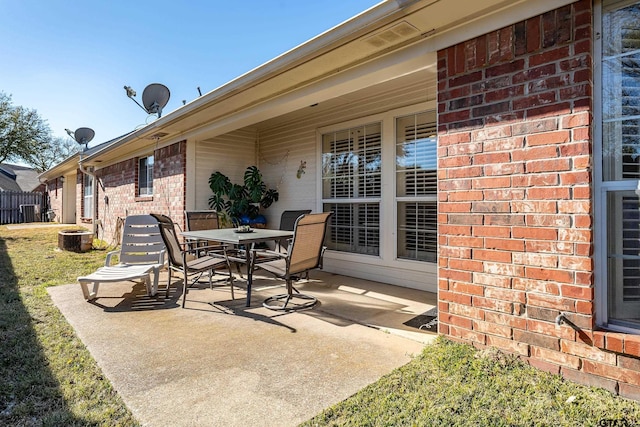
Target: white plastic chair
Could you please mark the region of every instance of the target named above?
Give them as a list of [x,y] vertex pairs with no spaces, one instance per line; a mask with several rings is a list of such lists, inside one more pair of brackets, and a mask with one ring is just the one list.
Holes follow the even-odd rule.
[[[105,266],[86,276],[82,276],[77,279],[81,286],[84,297],[88,301],[96,298],[100,283],[112,282],[135,281],[141,280],[145,284],[148,296],[155,296],[158,290],[158,282],[159,270],[163,266],[166,249],[160,233],[157,220],[150,215],[133,215],[126,218],[122,233],[122,244],[119,250],[109,252],[106,257]],[[119,262],[112,266],[112,260],[117,253]],[[93,290],[89,291],[88,284],[93,282]],[[153,284],[150,276],[153,272]]]

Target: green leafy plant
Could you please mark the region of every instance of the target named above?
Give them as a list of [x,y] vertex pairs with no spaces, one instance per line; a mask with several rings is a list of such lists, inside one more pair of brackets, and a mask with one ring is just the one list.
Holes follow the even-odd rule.
[[243,184],[235,184],[225,175],[219,171],[212,173],[209,179],[209,185],[213,193],[209,200],[209,206],[213,209],[220,213],[224,213],[233,224],[240,224],[244,218],[255,219],[260,213],[260,208],[266,209],[279,199],[279,192],[275,189],[269,189],[265,183],[261,173],[256,166],[249,166],[244,173]]

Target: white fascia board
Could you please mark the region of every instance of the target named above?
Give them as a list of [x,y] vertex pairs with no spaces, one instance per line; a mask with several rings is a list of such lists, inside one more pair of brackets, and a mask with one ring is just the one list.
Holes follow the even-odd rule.
[[74,154],[69,157],[51,168],[39,174],[37,178],[40,180],[44,179],[45,180],[56,178],[67,173],[71,171],[75,172],[78,166],[79,154]]

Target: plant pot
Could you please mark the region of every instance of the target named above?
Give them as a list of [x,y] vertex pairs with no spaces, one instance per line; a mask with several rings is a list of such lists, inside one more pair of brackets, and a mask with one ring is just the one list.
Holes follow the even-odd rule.
[[59,249],[68,251],[79,252],[86,252],[92,249],[93,239],[93,232],[82,230],[62,230],[58,232],[58,245]]
[[253,228],[266,228],[267,223],[266,218],[262,215],[258,215],[258,216],[252,219],[250,219],[249,225]]

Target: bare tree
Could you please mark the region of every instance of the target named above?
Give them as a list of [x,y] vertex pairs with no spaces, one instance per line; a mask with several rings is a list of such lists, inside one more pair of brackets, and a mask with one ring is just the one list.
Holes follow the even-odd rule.
[[70,138],[55,137],[50,139],[44,143],[41,149],[24,160],[28,164],[38,171],[43,172],[74,154],[78,152],[80,147],[75,141]]

